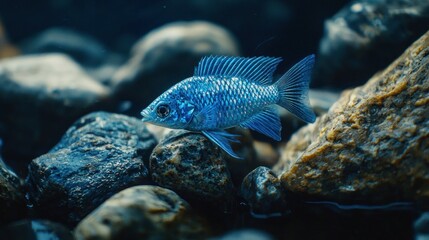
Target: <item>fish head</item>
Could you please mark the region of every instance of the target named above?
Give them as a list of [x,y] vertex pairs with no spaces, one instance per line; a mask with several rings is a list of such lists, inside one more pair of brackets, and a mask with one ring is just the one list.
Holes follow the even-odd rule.
[[185,129],[190,123],[192,119],[194,113],[195,107],[190,101],[176,93],[166,92],[156,99],[146,108],[141,112],[142,117],[142,121],[150,123],[156,125],[170,128],[181,129]]

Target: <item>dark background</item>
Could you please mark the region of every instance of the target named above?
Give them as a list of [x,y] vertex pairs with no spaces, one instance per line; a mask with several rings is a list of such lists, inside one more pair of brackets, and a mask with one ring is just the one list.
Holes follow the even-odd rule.
[[0,5],[0,18],[5,26],[9,39],[14,43],[18,43],[50,27],[67,27],[91,35],[101,42],[109,49],[119,53],[128,53],[129,49],[135,41],[149,31],[170,22],[184,20],[207,20],[222,25],[232,32],[237,38],[244,56],[262,55],[275,56],[281,56],[292,61],[317,51],[318,45],[323,32],[323,21],[334,14],[349,1],[345,0],[318,1],[302,0],[283,1],[279,0],[258,1],[226,0],[215,1],[203,0],[188,0],[184,1],[164,0],[140,1],[136,0],[122,1],[80,0],[76,1],[66,0],[43,0],[39,1],[21,0],[1,0]]

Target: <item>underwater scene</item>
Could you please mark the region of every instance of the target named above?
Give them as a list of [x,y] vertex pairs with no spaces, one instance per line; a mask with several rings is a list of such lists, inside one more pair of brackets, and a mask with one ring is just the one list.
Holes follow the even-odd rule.
[[343,239],[429,239],[429,0],[337,0],[321,1],[299,0],[49,0],[0,0],[0,240],[37,240],[208,239],[212,240]]

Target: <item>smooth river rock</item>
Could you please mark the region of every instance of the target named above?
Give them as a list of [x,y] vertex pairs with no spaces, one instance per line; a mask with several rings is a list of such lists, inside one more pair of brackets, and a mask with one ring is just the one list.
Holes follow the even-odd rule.
[[147,130],[144,124],[138,119],[122,115],[102,112],[98,112],[87,115],[76,121],[59,142],[50,152],[33,160],[29,166],[29,174],[27,179],[30,200],[38,216],[69,224],[75,224],[104,201],[116,193],[130,186],[147,183],[149,180],[148,171],[145,163],[156,144],[155,138]]
[[184,79],[193,75],[194,68],[202,57],[208,55],[238,55],[238,47],[236,41],[231,33],[221,26],[209,22],[201,21],[188,21],[170,23],[150,31],[135,44],[132,50],[132,55],[130,59],[112,78],[111,84],[117,94],[122,98],[135,101],[141,104],[147,104],[172,85]]
[[75,235],[77,240],[110,240],[133,239],[204,239],[207,234],[207,229],[204,223],[204,220],[193,213],[188,203],[171,190],[155,186],[136,186],[122,191],[110,198],[78,224],[75,230]]
[[258,215],[266,215],[279,214],[284,212],[287,210],[286,199],[286,192],[283,188],[280,181],[277,177],[273,171],[266,167],[260,167],[257,168],[248,174],[244,179],[240,190],[240,194],[246,201],[250,206],[252,213]]
[[339,100],[333,105],[328,113],[318,118],[316,122],[301,129],[292,138],[283,151],[282,159],[275,168],[285,189],[294,193],[337,201],[375,203],[402,201],[421,201],[426,206],[429,199],[429,53],[429,31],[404,52],[401,56],[382,72],[372,77],[365,85],[343,93]]
[[105,105],[110,96],[109,90],[86,74],[83,69],[67,56],[62,54],[44,54],[40,55],[30,55],[0,60],[0,135],[3,139],[5,158],[23,159],[31,159],[46,152],[58,142],[61,136],[73,122],[86,113]]
[[59,53],[63,53],[74,59],[77,62],[85,67],[100,65],[106,58],[108,54],[107,50],[104,46],[91,36],[66,28],[50,28],[23,42],[21,46],[23,54]]
[[428,30],[429,22],[429,1],[425,0],[357,0],[351,2],[341,9],[337,14],[325,21],[325,33],[320,43],[313,83],[314,87],[329,87],[339,89],[358,86],[365,83],[369,77],[385,68],[405,50],[412,43]]

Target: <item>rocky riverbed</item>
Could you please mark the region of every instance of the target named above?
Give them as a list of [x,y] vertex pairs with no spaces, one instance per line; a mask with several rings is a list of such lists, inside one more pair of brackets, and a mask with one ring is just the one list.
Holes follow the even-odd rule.
[[[259,2],[221,1],[217,4],[189,0],[181,5],[168,2],[162,4],[103,5],[101,9],[129,12],[131,7],[142,10],[142,16],[148,23],[141,29],[132,24],[138,16],[124,14],[116,23],[130,26],[127,30],[119,29],[112,19],[95,19],[93,25],[113,24],[110,35],[99,28],[89,29],[73,17],[76,28],[66,24],[51,24],[39,19],[46,27],[32,31],[21,28],[16,16],[2,10],[15,8],[12,2],[0,11],[0,239],[324,239],[425,239],[429,234],[429,48],[429,3],[425,1],[335,1],[330,8],[308,1],[287,3],[277,0]],[[255,132],[239,128],[230,129],[240,139],[231,146],[243,159],[231,158],[201,133],[167,129],[144,123],[139,118],[139,112],[168,87],[190,75],[201,57],[209,55],[243,56],[266,55],[285,57],[285,65],[281,65],[274,78],[309,51],[316,53],[316,66],[310,92],[310,103],[318,116],[315,124],[305,124],[285,110],[279,109],[282,125],[282,141],[275,142]],[[51,8],[67,11],[89,21],[88,12],[77,10],[65,2],[57,5],[45,3],[47,15],[55,20],[55,14],[49,12]],[[193,17],[177,13],[185,10],[199,12]],[[304,11],[306,4],[315,4],[315,10]],[[303,35],[281,32],[283,28],[296,31]],[[238,6],[244,6],[242,15],[234,14]],[[280,47],[287,35],[290,46]],[[241,26],[253,25],[251,34]],[[219,17],[219,13],[230,14],[230,19]],[[291,26],[291,22],[302,22],[302,27]],[[262,39],[258,35],[277,34]],[[263,19],[269,26],[257,25]],[[159,23],[156,13],[165,20]],[[303,19],[314,15],[313,21]]]

